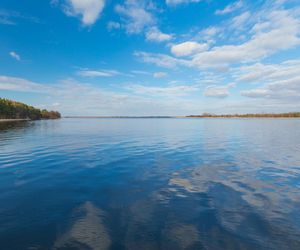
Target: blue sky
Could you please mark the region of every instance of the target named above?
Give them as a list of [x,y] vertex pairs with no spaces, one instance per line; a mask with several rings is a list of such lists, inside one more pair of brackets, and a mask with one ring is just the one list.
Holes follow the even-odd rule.
[[46,0],[36,1],[2,0],[0,6],[0,96],[27,103],[42,108],[59,110],[65,115],[179,115],[200,114],[204,112],[218,113],[283,112],[300,110],[300,2],[295,0],[252,1],[248,0],[227,1],[215,0],[125,0],[121,1],[103,0]]

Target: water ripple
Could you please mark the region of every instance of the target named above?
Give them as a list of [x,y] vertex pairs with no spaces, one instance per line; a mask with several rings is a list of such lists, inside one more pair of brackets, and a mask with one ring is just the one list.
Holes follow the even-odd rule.
[[300,217],[299,213],[300,197],[300,119],[144,119],[97,119],[93,120],[75,119],[63,119],[58,121],[43,121],[7,124],[0,127],[0,235],[1,249],[192,249],[300,249]]

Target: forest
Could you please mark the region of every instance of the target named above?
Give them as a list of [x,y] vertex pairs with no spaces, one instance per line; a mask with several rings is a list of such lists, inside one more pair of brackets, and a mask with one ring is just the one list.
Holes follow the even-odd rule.
[[57,111],[50,111],[43,109],[42,110],[25,104],[20,102],[18,102],[3,98],[0,98],[0,119],[28,119],[32,120],[49,119],[57,119],[61,118],[61,114]]

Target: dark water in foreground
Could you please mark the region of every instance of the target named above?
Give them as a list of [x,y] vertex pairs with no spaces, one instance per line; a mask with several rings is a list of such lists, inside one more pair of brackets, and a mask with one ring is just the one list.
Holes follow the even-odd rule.
[[196,249],[300,249],[300,119],[94,119],[63,119],[56,121],[43,121],[8,124],[0,123],[0,249],[8,250],[37,249]]

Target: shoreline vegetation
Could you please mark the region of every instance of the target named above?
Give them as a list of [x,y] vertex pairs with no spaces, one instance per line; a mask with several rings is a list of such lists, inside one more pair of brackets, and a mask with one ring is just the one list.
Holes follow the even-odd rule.
[[61,114],[57,111],[49,111],[45,109],[42,110],[25,104],[20,102],[18,102],[3,98],[0,98],[0,121],[27,121],[32,120],[53,119],[57,119],[61,118]]
[[207,113],[200,115],[177,116],[66,116],[63,118],[71,118],[90,119],[103,119],[107,118],[116,119],[134,119],[141,118],[145,119],[158,118],[300,118],[300,112],[290,112],[288,113],[268,113],[246,114],[231,114],[219,115]]
[[[26,104],[3,98],[0,98],[0,122],[19,121],[39,120],[44,119],[57,119],[61,118],[61,114],[57,111],[49,111],[45,109],[42,110]],[[98,119],[103,118],[121,119],[140,118],[146,119],[157,118],[300,118],[300,112],[289,112],[287,113],[272,113],[240,114],[226,114],[220,115],[209,113],[204,113],[200,115],[176,116],[65,116],[64,118]]]

